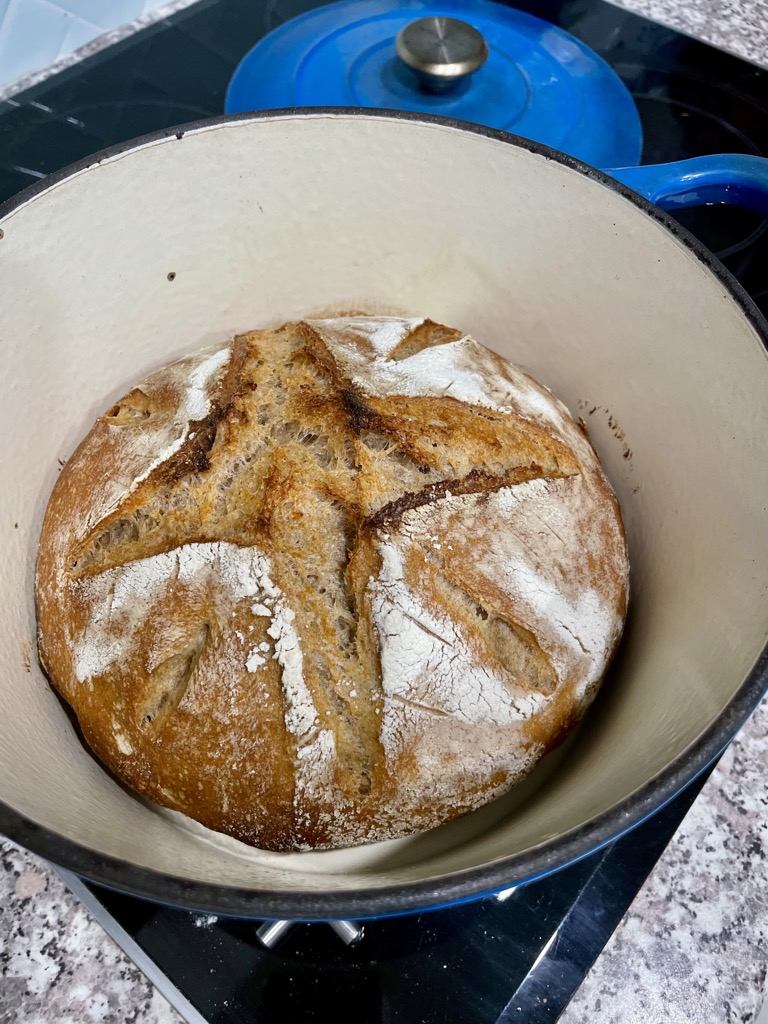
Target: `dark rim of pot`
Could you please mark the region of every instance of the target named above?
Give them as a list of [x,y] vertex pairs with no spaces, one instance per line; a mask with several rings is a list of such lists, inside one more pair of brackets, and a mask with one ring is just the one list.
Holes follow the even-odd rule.
[[[124,893],[201,912],[262,919],[283,918],[305,920],[372,917],[399,914],[463,902],[530,881],[576,861],[634,827],[663,806],[715,760],[755,708],[768,685],[768,646],[718,719],[668,767],[620,803],[573,830],[528,851],[508,856],[490,864],[431,879],[346,892],[278,891],[247,889],[184,879],[95,852],[40,825],[0,801],[0,831],[20,845],[89,880]],[[165,140],[182,139],[189,132],[239,122],[331,116],[400,120],[452,128],[524,149],[567,167],[622,195],[682,242],[723,285],[768,348],[768,323],[739,283],[697,239],[659,208],[605,173],[542,144],[476,124],[422,114],[369,108],[317,107],[222,115],[155,132],[108,148],[49,175],[0,205],[0,219],[67,179],[116,156]]]

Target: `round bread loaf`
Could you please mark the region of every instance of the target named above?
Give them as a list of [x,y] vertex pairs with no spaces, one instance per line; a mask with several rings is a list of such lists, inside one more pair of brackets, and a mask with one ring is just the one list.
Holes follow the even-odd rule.
[[545,387],[468,336],[428,320],[353,317],[302,322],[250,333],[167,366],[148,377],[98,420],[58,477],[44,520],[37,572],[39,648],[43,668],[76,714],[86,742],[118,777],[151,799],[256,847],[281,851],[349,846],[425,830],[476,808],[505,792],[571,729],[591,702],[620,637],[627,605],[628,561],[619,508],[585,432]]

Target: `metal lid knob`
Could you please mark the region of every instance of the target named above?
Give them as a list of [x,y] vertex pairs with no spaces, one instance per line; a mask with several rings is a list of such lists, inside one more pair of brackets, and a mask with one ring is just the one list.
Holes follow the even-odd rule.
[[396,41],[397,54],[404,63],[415,72],[424,86],[432,92],[446,92],[484,65],[489,53],[488,46],[482,34],[466,22],[452,18],[440,16],[430,16],[411,22],[398,35]]

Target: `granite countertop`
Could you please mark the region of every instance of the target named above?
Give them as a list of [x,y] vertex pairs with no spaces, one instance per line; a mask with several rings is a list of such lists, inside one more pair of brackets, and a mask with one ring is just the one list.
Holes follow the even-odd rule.
[[565,1024],[691,1024],[747,1024],[755,1020],[765,999],[768,956],[768,792],[765,781],[768,762],[768,701],[766,697],[723,756],[641,890],[559,1021]]
[[607,0],[616,6],[624,8],[768,69],[768,0]]
[[124,954],[55,873],[45,862],[5,840],[0,845],[0,1024],[166,1024],[183,1021],[137,967]]
[[[562,1024],[668,1024],[747,1024],[754,1021],[766,996],[768,961],[768,797],[764,783],[768,758],[768,701],[767,697],[724,754],[674,837],[562,1017]],[[169,1024],[182,1019],[112,941],[45,863],[6,841],[0,844],[0,958],[5,974],[0,990],[0,1024],[76,1024]]]

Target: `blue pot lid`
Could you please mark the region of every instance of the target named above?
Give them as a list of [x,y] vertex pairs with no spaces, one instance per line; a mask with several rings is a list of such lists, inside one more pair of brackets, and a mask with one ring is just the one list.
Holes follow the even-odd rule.
[[[225,112],[316,106],[354,106],[408,110],[461,119],[514,133],[546,144],[598,167],[632,166],[640,161],[643,130],[631,95],[613,70],[583,43],[548,22],[488,0],[343,0],[311,10],[285,23],[259,41],[243,58],[230,82],[225,101]],[[486,63],[451,93],[435,94],[423,90],[414,72],[397,57],[394,40],[402,28],[416,19],[435,15],[456,18],[472,24],[486,39],[490,51]]]

